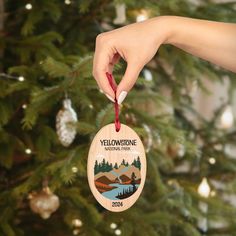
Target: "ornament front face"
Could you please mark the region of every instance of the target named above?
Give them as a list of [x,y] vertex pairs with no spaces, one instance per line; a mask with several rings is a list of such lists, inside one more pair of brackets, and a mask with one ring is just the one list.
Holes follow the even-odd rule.
[[122,123],[119,133],[115,131],[114,124],[109,124],[101,129],[96,135],[92,143],[90,148],[87,167],[89,184],[92,192],[97,201],[105,208],[111,211],[117,212],[126,210],[133,205],[141,194],[145,182],[146,174],[146,159],[144,147],[139,137],[132,129]]

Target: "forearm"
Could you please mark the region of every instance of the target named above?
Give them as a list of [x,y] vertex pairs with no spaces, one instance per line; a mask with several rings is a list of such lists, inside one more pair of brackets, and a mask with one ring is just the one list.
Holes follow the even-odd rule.
[[[151,60],[158,50],[161,44],[171,44],[182,49],[187,52],[230,70],[236,72],[236,24],[232,24],[208,21],[181,17],[173,16],[160,16],[143,22],[131,24],[112,31],[101,34],[96,38],[96,46],[93,67],[93,74],[103,92],[114,102],[115,97],[120,105],[127,94],[131,89],[135,83],[141,70]],[[127,62],[127,67],[124,75],[118,86],[115,94],[106,78],[106,72],[112,73],[114,66],[118,62],[121,57]]]
[[170,16],[158,17],[156,21],[161,21],[160,24],[165,25],[168,29],[164,29],[166,36],[164,44],[170,44],[175,46],[187,52],[218,65],[223,67],[236,73],[236,24],[210,21],[187,18],[183,17]]

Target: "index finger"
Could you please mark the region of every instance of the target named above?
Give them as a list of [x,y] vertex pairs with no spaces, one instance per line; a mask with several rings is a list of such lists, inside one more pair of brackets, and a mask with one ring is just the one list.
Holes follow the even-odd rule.
[[96,45],[93,63],[93,75],[98,84],[98,85],[108,98],[114,102],[115,97],[115,93],[114,92],[110,86],[108,79],[106,77],[106,72],[110,72],[111,74],[111,65],[112,61],[111,59],[114,55],[110,49],[109,48],[109,47],[104,44],[106,42],[101,43],[99,39],[96,40]]

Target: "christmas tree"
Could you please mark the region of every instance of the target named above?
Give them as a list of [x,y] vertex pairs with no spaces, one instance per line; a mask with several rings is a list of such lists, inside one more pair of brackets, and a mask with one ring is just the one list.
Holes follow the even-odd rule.
[[[113,104],[100,92],[92,74],[92,60],[96,36],[100,33],[134,22],[161,15],[175,15],[227,22],[236,22],[236,12],[235,3],[218,3],[211,1],[170,0],[148,1],[116,0],[112,1],[102,0],[68,0],[62,1],[54,0],[6,1],[0,0],[1,60],[0,91],[0,235],[6,236],[37,235],[59,236],[70,235],[122,235],[129,236],[133,235],[164,236],[235,235],[236,230],[235,217],[236,212],[235,201],[236,192],[235,173],[236,167],[235,154],[226,150],[235,148],[236,134],[232,126],[233,119],[230,105],[232,101],[236,75],[187,54],[178,49],[168,45],[162,46],[151,62],[144,68],[135,86],[121,107],[120,121],[130,126],[138,133],[145,145],[148,165],[146,183],[140,198],[131,208],[121,213],[108,212],[98,204],[89,189],[86,170],[88,150],[92,139],[98,130],[114,120]],[[229,77],[229,99],[216,110],[212,119],[208,120],[194,107],[192,94],[195,87],[207,93],[206,81],[222,82]],[[119,81],[125,71],[125,62],[115,68],[114,77]],[[70,122],[65,123],[64,118],[68,118]]]

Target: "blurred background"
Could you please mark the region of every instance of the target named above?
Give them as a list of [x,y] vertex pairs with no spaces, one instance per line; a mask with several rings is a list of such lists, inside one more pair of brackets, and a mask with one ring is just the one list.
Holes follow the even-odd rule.
[[[155,57],[143,70],[135,86],[122,105],[120,119],[138,133],[144,143],[147,157],[147,179],[142,193],[138,201],[129,209],[120,213],[109,212],[97,203],[88,186],[86,167],[89,147],[94,136],[99,129],[114,120],[113,105],[100,91],[92,75],[92,60],[96,35],[134,22],[138,22],[160,15],[176,15],[218,21],[236,23],[236,1],[184,0],[49,0],[35,0],[29,1],[0,0],[0,140],[0,236],[61,236],[76,235],[97,236],[101,235],[148,236],[198,236],[202,235],[227,236],[236,235],[236,133],[234,120],[236,109],[236,75],[181,51],[169,45],[162,46]],[[122,77],[126,64],[123,62],[115,68],[114,75],[118,82]]]

